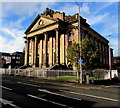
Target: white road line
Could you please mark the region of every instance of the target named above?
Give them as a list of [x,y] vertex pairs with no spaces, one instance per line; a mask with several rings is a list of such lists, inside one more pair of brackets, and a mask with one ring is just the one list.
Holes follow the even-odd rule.
[[0,87],[8,90],[13,90],[10,88],[8,88],[0,85]]
[[95,95],[91,95],[82,93],[80,93],[69,91],[60,90],[60,91],[68,93],[71,93],[77,95],[81,95],[91,97],[101,99],[112,101],[116,102],[120,102],[119,100],[109,98],[96,96]]
[[32,95],[28,94],[29,97],[35,98],[43,101],[52,103],[56,105],[58,105],[63,107],[74,108],[63,104],[52,101],[45,99]]
[[38,89],[38,91],[46,92],[47,93],[60,96],[67,98],[76,100],[81,101],[83,99],[75,98],[71,97],[60,94],[51,92],[45,89]]
[[39,87],[41,86],[31,84],[29,83],[17,82],[18,83],[31,86],[35,87]]
[[16,108],[21,108],[19,107],[14,104],[13,105],[13,101],[9,101],[5,99],[1,98],[0,97],[0,100],[3,104],[7,105],[8,104],[13,107]]

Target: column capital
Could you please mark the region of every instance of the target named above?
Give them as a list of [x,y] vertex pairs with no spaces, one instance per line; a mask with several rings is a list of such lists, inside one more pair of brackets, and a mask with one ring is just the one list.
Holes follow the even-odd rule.
[[57,28],[53,29],[57,32],[59,31],[59,28]]
[[48,33],[47,31],[42,34],[46,35],[48,34]]
[[34,38],[37,39],[38,39],[38,35],[34,35]]

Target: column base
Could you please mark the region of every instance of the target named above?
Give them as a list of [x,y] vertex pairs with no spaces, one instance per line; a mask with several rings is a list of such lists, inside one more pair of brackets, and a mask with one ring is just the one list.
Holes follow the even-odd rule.
[[47,67],[47,64],[45,63],[41,66],[43,67]]
[[43,64],[39,64],[39,67],[42,68]]
[[54,65],[51,63],[50,62],[49,67],[52,67]]
[[34,64],[31,66],[35,68],[36,66],[36,64]]

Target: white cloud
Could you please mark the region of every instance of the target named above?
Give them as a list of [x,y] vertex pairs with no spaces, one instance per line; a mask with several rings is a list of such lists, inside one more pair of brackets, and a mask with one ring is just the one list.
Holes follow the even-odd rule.
[[14,38],[17,36],[12,32],[12,31],[7,28],[4,28],[1,30]]
[[39,4],[35,2],[25,3],[20,2],[18,3],[14,2],[12,3],[8,2],[6,3],[7,2],[3,3],[3,9],[2,7],[3,15],[4,16],[8,16],[12,14],[10,13],[18,15],[28,15],[29,16],[33,14],[37,9],[37,4]]
[[[65,12],[67,16],[68,15],[75,15],[73,14],[79,13],[78,7],[79,8],[75,2],[71,3],[67,3],[65,4],[61,7],[60,7],[58,11]],[[86,15],[90,13],[90,11],[89,4],[87,3],[83,3],[81,7],[80,5],[80,15]],[[79,5],[82,3],[78,3]]]
[[110,42],[111,46],[110,44],[111,48],[113,48],[113,54],[114,56],[118,56],[118,37],[116,36],[117,37],[113,37],[111,36]]
[[18,29],[13,29],[9,30],[8,28],[4,28],[3,31],[4,32],[8,34],[8,35],[13,37],[13,39],[9,39],[4,37],[5,36],[0,36],[0,47],[1,45],[0,50],[2,52],[10,52],[11,53],[17,51],[23,51],[24,46],[23,31],[17,30]]
[[83,14],[89,14],[90,12],[89,4],[87,3],[83,3],[83,5],[81,7],[81,14],[85,15]]
[[87,22],[91,25],[95,25],[94,24],[103,22],[103,19],[109,14],[102,14],[104,15],[93,16],[95,17],[88,18]]

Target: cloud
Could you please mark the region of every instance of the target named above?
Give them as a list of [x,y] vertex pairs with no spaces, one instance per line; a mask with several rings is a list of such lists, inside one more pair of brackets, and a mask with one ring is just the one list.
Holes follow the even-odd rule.
[[3,31],[4,32],[8,34],[9,36],[13,37],[13,39],[5,38],[5,36],[0,36],[0,47],[1,45],[0,50],[2,52],[7,52],[11,53],[17,51],[23,51],[24,46],[24,42],[23,35],[24,37],[23,33],[24,32],[16,29],[13,29],[9,30],[8,28],[4,28]]
[[103,19],[109,14],[102,14],[104,15],[93,16],[95,17],[88,18],[87,22],[91,25],[95,25],[94,24],[103,22]]
[[90,12],[90,8],[88,3],[83,3],[83,5],[81,7],[81,14],[89,14]]
[[[76,3],[75,2],[71,3],[67,2],[69,3],[62,3],[64,4],[61,3],[58,4],[60,5],[61,4],[62,6],[63,7],[59,7],[57,11],[65,12],[67,16],[68,15],[73,15],[77,13],[79,13],[78,7]],[[80,5],[81,4],[80,9],[80,14],[81,16],[87,14],[89,14],[90,11],[89,4],[87,3],[77,3]]]
[[37,4],[39,3],[33,2],[28,3],[26,2],[21,3],[23,2],[16,3],[18,2],[9,3],[11,2],[3,2],[2,6],[3,4],[2,8],[3,6],[2,10],[3,12],[3,16],[8,16],[12,14],[19,15],[26,15],[31,16],[37,9]]
[[6,33],[14,38],[16,38],[16,35],[12,32],[13,31],[8,29],[8,28],[4,28],[1,30],[5,33]]
[[114,56],[118,56],[118,37],[116,36],[112,37],[111,35],[110,44],[111,48],[113,48],[113,54]]

